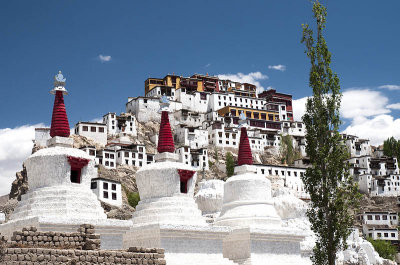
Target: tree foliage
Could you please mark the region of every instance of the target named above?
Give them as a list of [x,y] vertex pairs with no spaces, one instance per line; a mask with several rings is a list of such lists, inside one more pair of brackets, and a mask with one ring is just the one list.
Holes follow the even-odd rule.
[[233,156],[231,152],[227,152],[226,157],[226,169],[227,177],[231,177],[234,173],[235,162]]
[[130,192],[127,194],[128,200],[129,205],[135,208],[136,208],[136,207],[140,200],[140,197],[139,192]]
[[347,150],[341,139],[338,131],[341,123],[339,113],[341,98],[339,79],[337,75],[333,73],[330,67],[331,59],[331,54],[328,49],[327,44],[323,36],[327,16],[326,8],[317,0],[313,4],[313,14],[316,21],[316,39],[314,39],[314,33],[308,24],[302,25],[303,33],[301,42],[305,44],[307,56],[310,60],[311,64],[309,79],[309,85],[313,91],[313,96],[307,99],[306,112],[303,117],[307,132],[306,138],[307,144],[306,151],[310,159],[312,166],[306,170],[306,174],[302,177],[305,187],[311,198],[310,207],[307,213],[312,229],[316,236],[316,244],[311,258],[314,264],[324,264],[335,265],[337,250],[345,248],[347,238],[351,232],[351,227],[354,219],[350,213],[350,207],[357,207],[360,196],[356,185],[349,174],[348,168],[345,162],[347,155]]
[[397,140],[393,137],[391,137],[384,141],[383,147],[384,155],[385,155],[389,157],[396,157],[399,161],[400,155],[400,141]]
[[286,163],[286,164],[290,165],[294,164],[294,160],[301,158],[300,152],[296,151],[293,145],[293,139],[291,135],[286,135],[282,136],[281,134],[281,145],[280,149],[281,159],[282,164]]
[[397,252],[397,248],[390,243],[389,241],[381,240],[374,240],[371,238],[367,238],[368,241],[372,244],[374,248],[382,258],[393,260],[395,259],[395,256]]

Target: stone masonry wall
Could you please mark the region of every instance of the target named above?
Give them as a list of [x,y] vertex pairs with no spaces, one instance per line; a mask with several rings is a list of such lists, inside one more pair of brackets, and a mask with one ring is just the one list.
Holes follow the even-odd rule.
[[100,235],[94,233],[94,226],[85,224],[80,226],[80,227],[76,233],[48,232],[41,232],[37,231],[36,227],[23,228],[22,231],[15,231],[11,239],[11,246],[18,247],[39,247],[52,248],[73,249],[94,250],[100,248]]
[[116,264],[136,264],[165,265],[164,253],[164,249],[146,249],[138,248],[125,251],[85,250],[46,249],[36,248],[6,248],[3,258],[0,264],[9,265],[34,265],[38,264],[71,265],[97,264],[101,265]]
[[99,250],[100,244],[99,235],[95,234],[93,225],[82,225],[76,233],[42,232],[38,232],[35,227],[25,228],[21,231],[14,232],[11,242],[7,244],[7,239],[0,235],[0,264],[5,265],[47,265],[51,264],[60,265],[76,265],[97,264],[101,265],[120,264],[136,264],[165,265],[164,249],[132,247],[127,250]]

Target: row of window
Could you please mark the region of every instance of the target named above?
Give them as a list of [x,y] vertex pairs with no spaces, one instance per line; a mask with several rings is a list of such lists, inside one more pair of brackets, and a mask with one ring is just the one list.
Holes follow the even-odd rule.
[[[105,191],[103,191],[103,197],[104,199],[108,199],[109,197],[109,192]],[[111,193],[112,195],[112,200],[117,200],[117,194],[113,192]]]
[[[375,217],[375,220],[381,220],[381,215],[367,215],[367,220],[373,220],[373,217]],[[382,215],[382,220],[388,220],[388,216],[386,215]],[[391,219],[396,220],[397,218],[398,217],[394,215]]]
[[[297,177],[299,175],[297,171],[293,171],[293,176]],[[277,176],[279,176],[279,170],[274,170],[274,174]],[[272,175],[273,174],[273,170],[271,169],[269,169],[268,172],[269,175]],[[285,176],[285,172],[284,170],[281,170],[281,176]],[[292,171],[286,171],[287,172],[287,176],[291,176]],[[261,174],[265,175],[265,169],[261,169]],[[300,177],[303,177],[304,176],[304,172],[298,172],[300,173]]]
[[[110,186],[109,183],[105,182],[103,182],[103,188],[104,190],[108,190]],[[97,189],[97,183],[98,182],[95,181],[91,182],[91,189]],[[115,183],[112,183],[111,186],[111,190],[116,191],[116,187],[117,187]]]
[[82,131],[89,131],[89,127],[90,128],[90,132],[96,132],[103,133],[105,132],[105,128],[104,127],[88,126],[82,126]]
[[[383,237],[386,238],[390,237],[389,236],[389,233],[383,233]],[[396,238],[396,233],[391,233],[391,238]],[[382,238],[382,233],[379,233],[378,231],[377,236],[378,238]],[[369,233],[369,237],[373,238],[372,237],[372,233]]]

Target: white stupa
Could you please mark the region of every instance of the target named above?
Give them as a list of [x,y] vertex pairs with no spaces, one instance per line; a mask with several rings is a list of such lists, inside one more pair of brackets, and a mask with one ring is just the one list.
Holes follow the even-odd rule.
[[300,244],[305,238],[305,234],[301,231],[295,228],[282,227],[280,217],[275,209],[271,194],[271,184],[269,180],[264,177],[255,175],[256,171],[253,165],[251,150],[247,133],[247,119],[242,111],[240,122],[241,133],[238,157],[238,165],[235,169],[235,174],[227,180],[224,186],[224,196],[222,208],[220,216],[215,221],[214,225],[219,226],[227,226],[232,228],[232,232],[224,239],[224,256],[240,264],[264,265],[273,264],[311,264],[309,257],[304,255],[301,251]]
[[73,139],[69,138],[70,130],[63,97],[67,92],[65,88],[65,79],[60,71],[55,77],[54,88],[51,92],[55,97],[50,133],[51,138],[47,143],[48,148],[42,149],[31,155],[25,162],[28,179],[29,191],[23,195],[10,218],[10,221],[0,226],[0,233],[9,235],[14,231],[27,226],[36,226],[39,230],[48,231],[75,231],[79,225],[86,223],[95,225],[97,232],[101,234],[102,242],[102,248],[122,248],[122,236],[127,229],[131,225],[131,221],[112,220],[108,219],[96,196],[90,189],[91,178],[97,178],[97,170],[91,157],[81,150],[72,148]]
[[168,117],[168,111],[169,101],[164,95],[161,99],[161,120],[157,150],[160,153],[155,156],[155,163],[143,166],[136,174],[136,181],[141,199],[132,218],[133,226],[124,239],[124,248],[133,246],[156,247],[164,248],[167,265],[208,265],[212,264],[227,265],[233,265],[233,262],[223,257],[222,240],[230,231],[226,228],[213,228],[208,225],[203,217],[194,200],[194,191],[197,175],[193,168],[185,164],[178,162],[178,158],[174,151],[174,144]]
[[247,121],[243,111],[240,116],[240,123],[241,133],[238,157],[238,165],[235,169],[235,174],[227,180],[224,186],[224,196],[222,210],[220,215],[215,222],[216,225],[222,225],[234,227],[237,226],[257,228],[280,226],[281,219],[277,213],[271,199],[271,183],[267,178],[255,174],[257,169],[253,165],[251,150],[247,134]]

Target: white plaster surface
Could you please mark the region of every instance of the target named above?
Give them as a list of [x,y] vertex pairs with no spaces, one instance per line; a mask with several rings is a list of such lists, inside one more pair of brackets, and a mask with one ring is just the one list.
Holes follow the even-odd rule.
[[80,158],[89,159],[90,161],[88,165],[82,168],[80,185],[89,190],[90,190],[90,179],[97,176],[97,171],[94,166],[94,162],[90,156],[82,150],[64,147],[54,147],[52,148],[47,148],[39,150],[30,156],[25,162],[28,175],[28,182],[30,190],[32,191],[37,188],[64,185],[72,185],[70,178],[70,172],[71,168],[67,157],[70,156]]
[[180,188],[180,177],[178,173],[178,169],[193,170],[190,166],[180,163],[174,161],[176,156],[175,154],[163,153],[156,155],[156,161],[164,161],[146,165],[139,170],[136,174],[136,181],[141,199],[132,218],[133,224],[148,224],[152,223],[173,224],[179,224],[206,225],[205,219],[201,216],[201,212],[198,208],[193,198],[194,194],[194,187],[197,177],[196,172],[187,184],[187,193],[181,193]]
[[124,237],[124,249],[131,246],[160,247],[165,249],[165,257],[168,265],[173,265],[215,265],[234,265],[234,263],[228,259],[223,257],[222,242],[223,237],[227,235],[230,231],[227,227],[222,227],[192,226],[190,225],[176,225],[155,224],[151,225],[143,225],[139,226],[135,225],[132,228]]
[[95,225],[96,232],[100,233],[102,240],[102,248],[107,249],[121,249],[122,245],[122,235],[133,225],[131,221],[107,219],[106,215],[97,198],[90,188],[91,179],[97,177],[97,171],[94,166],[94,161],[92,160],[82,169],[81,176],[81,183],[72,183],[70,179],[70,172],[71,168],[67,157],[70,156],[87,159],[91,158],[84,151],[77,149],[62,147],[53,147],[51,148],[41,149],[29,157],[25,163],[28,177],[29,191],[21,197],[21,201],[17,205],[8,223],[0,225],[0,233],[11,236],[13,231],[21,230],[23,227],[32,226],[36,226],[41,231],[59,231],[70,232],[75,231],[82,224],[90,224]]
[[281,220],[274,207],[271,197],[271,184],[269,180],[262,176],[259,176],[253,173],[255,169],[254,167],[245,165],[240,167],[235,168],[236,175],[229,178],[224,185],[224,199],[221,213],[215,223],[216,225],[261,227],[272,226],[280,226]]
[[[273,201],[278,213],[281,217],[283,222],[284,227],[302,230],[305,237],[300,245],[302,257],[298,264],[311,264],[309,258],[312,253],[312,250],[315,244],[315,235],[311,230],[311,226],[306,216],[306,211],[308,207],[307,203],[297,198],[290,189],[279,189],[274,193]],[[337,252],[337,265],[352,264],[379,265],[384,264],[383,260],[373,248],[373,246],[366,240],[360,237],[358,230],[354,230],[347,240],[348,248],[344,251]],[[387,259],[385,264],[392,264]]]
[[224,181],[220,180],[206,180],[208,181],[203,181],[199,183],[199,190],[195,196],[195,200],[197,204],[203,215],[206,214],[211,214],[216,213],[221,211],[222,207],[224,192]]
[[345,251],[338,253],[338,257],[337,262],[338,265],[351,264],[380,265],[385,264],[396,264],[395,262],[383,259],[379,255],[374,249],[371,243],[364,239],[359,236],[359,230],[354,230],[347,240],[348,247]]

